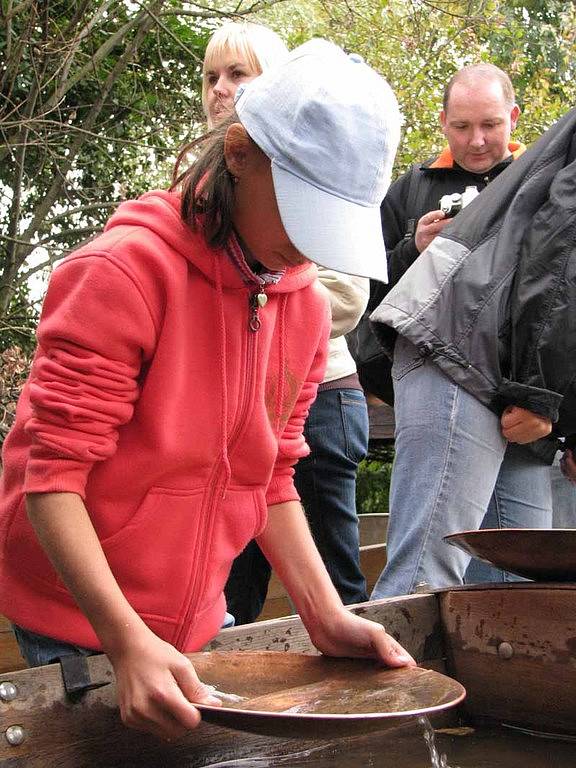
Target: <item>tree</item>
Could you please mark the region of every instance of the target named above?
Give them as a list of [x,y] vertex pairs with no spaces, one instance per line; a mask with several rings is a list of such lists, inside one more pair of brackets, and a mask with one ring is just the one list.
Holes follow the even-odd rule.
[[214,26],[225,18],[246,18],[283,0],[226,1],[210,4],[161,0],[2,0],[0,7],[0,140],[0,320],[6,317],[32,275],[50,266],[70,249],[100,230],[110,211],[123,197],[136,195],[156,184],[168,183],[171,161],[178,146],[198,130],[203,121],[199,96],[201,65],[206,42]]
[[409,164],[427,157],[441,148],[443,140],[437,124],[444,84],[463,65],[480,61],[490,61],[508,71],[513,81],[523,113],[517,134],[527,143],[531,142],[563,114],[576,98],[576,60],[573,54],[576,40],[576,5],[569,0],[345,0],[336,3],[329,0],[300,0],[267,13],[268,20],[287,33],[292,44],[298,44],[313,35],[327,37],[348,50],[360,53],[367,62],[386,77],[395,91],[405,118],[402,138],[396,162],[396,173],[403,172]]

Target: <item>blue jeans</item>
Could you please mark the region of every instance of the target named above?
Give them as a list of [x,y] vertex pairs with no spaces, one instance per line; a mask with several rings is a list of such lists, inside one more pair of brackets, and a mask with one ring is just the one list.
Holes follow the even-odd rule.
[[[315,542],[335,586],[345,605],[367,600],[365,580],[360,568],[358,522],[356,510],[356,477],[358,464],[366,455],[368,443],[368,420],[366,400],[362,391],[354,389],[320,390],[305,423],[304,434],[311,451],[309,456],[299,461],[295,468],[295,481]],[[266,596],[270,574],[270,567],[256,543],[252,541],[234,562],[225,590],[228,611],[234,615],[237,626],[255,620],[261,611]]]
[[474,397],[450,380],[430,359],[421,357],[415,347],[403,337],[398,338],[392,371],[395,390],[396,452],[390,490],[390,519],[387,542],[387,564],[372,593],[372,598],[410,594],[422,583],[436,588],[462,584],[471,556],[443,541],[443,536],[454,532],[480,529],[495,489],[494,508],[505,511],[505,525],[519,527],[549,527],[551,518],[549,467],[518,446],[508,446],[500,431],[499,418]]
[[365,580],[360,568],[358,520],[356,505],[356,478],[359,462],[366,457],[368,445],[368,415],[365,397],[362,391],[355,389],[329,389],[319,391],[317,399],[311,409],[305,425],[304,433],[311,452],[309,456],[300,460],[295,469],[295,485],[300,495],[314,540],[331,578],[344,604],[363,602],[368,599]]
[[553,513],[553,527],[558,528],[576,528],[576,485],[572,484],[562,473],[559,464],[559,458],[561,454],[559,453],[550,469],[552,489]]
[[[552,526],[552,500],[550,482],[550,466],[541,462],[520,445],[508,444],[487,511],[480,528],[485,529],[512,528],[548,528]],[[523,581],[523,578],[473,558],[466,571],[465,583],[502,582]]]
[[30,667],[35,667],[49,664],[57,662],[59,658],[69,655],[79,655],[88,656],[96,654],[97,651],[87,649],[32,632],[16,625],[13,625],[13,631],[22,655]]

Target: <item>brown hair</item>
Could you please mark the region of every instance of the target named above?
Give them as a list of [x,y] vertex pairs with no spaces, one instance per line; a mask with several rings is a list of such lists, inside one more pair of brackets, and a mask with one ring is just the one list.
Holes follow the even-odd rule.
[[493,64],[484,62],[466,66],[454,74],[445,87],[443,98],[443,110],[447,112],[451,90],[455,84],[461,82],[468,83],[478,77],[488,81],[496,81],[500,83],[505,101],[508,106],[513,107],[516,102],[514,90],[512,83],[508,74]]
[[[181,188],[181,217],[195,231],[201,230],[208,244],[213,248],[222,247],[228,241],[232,228],[235,199],[233,178],[227,167],[224,152],[224,145],[227,129],[233,123],[239,122],[237,114],[233,112],[203,136],[188,144],[180,151],[174,168],[171,189]],[[196,151],[200,150],[192,164],[183,171],[181,169],[191,151]]]

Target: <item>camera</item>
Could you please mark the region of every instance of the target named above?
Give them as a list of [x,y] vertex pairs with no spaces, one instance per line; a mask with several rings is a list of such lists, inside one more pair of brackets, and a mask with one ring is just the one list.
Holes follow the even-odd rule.
[[462,194],[458,193],[446,194],[441,197],[439,203],[439,209],[442,210],[446,218],[449,218],[454,216],[474,199],[479,193],[479,192],[476,186],[467,186]]

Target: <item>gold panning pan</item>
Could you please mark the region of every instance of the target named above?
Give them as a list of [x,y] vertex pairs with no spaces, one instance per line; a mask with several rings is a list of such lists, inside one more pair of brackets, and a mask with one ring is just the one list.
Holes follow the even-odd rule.
[[484,529],[455,533],[444,537],[445,541],[458,547],[474,557],[504,570],[536,581],[559,582],[576,582],[576,529]]
[[379,730],[409,717],[432,714],[457,705],[465,698],[465,690],[460,683],[436,671],[422,668],[388,669],[371,660],[339,659],[301,654],[264,652],[209,652],[189,655],[201,680],[215,688],[215,694],[222,699],[222,707],[197,705],[205,721],[235,729],[270,735],[304,737],[342,736]]

